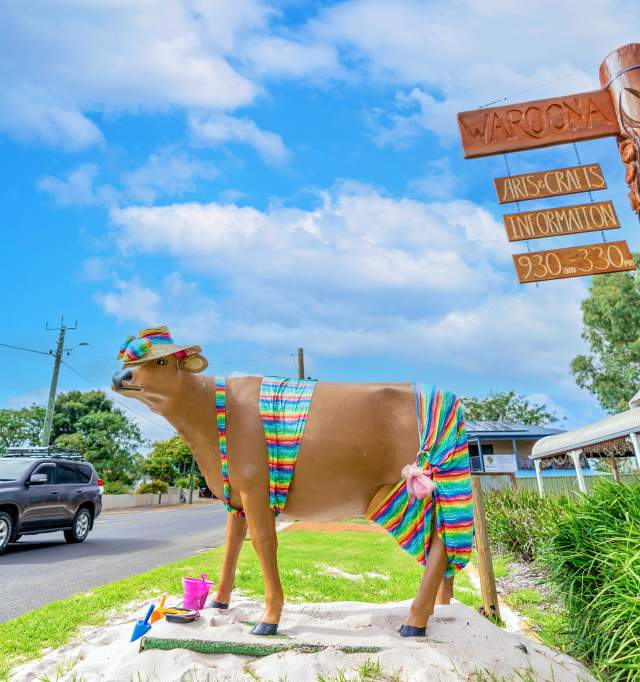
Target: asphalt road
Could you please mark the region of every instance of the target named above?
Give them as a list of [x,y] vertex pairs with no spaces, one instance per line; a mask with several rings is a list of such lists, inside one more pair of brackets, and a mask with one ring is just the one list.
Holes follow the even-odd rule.
[[184,558],[201,550],[223,544],[226,513],[221,504],[208,504],[169,510],[145,511],[101,515],[84,543],[72,545],[65,542],[62,532],[22,537],[17,544],[9,546],[4,555],[0,556],[0,622],[6,621],[47,603]]

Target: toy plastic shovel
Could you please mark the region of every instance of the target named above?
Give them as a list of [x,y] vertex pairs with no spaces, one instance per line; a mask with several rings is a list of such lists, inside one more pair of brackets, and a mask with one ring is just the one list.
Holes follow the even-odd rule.
[[148,622],[155,607],[151,604],[147,613],[144,620],[138,620],[134,628],[132,636],[130,641],[132,642],[142,637],[151,629],[151,624]]
[[167,597],[166,593],[162,595],[159,605],[153,612],[149,620],[150,623],[153,624],[156,622],[161,620],[164,616],[165,608],[165,604]]

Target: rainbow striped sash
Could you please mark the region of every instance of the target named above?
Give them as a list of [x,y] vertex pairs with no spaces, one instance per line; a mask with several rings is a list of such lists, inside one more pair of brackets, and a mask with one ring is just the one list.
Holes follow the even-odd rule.
[[264,377],[262,381],[259,407],[265,435],[268,457],[270,489],[269,487],[270,505],[276,515],[280,514],[285,506],[299,451],[317,380],[304,380],[273,377]]
[[469,460],[466,434],[461,406],[453,394],[430,387],[427,391],[422,385],[416,384],[416,397],[420,449],[417,455],[417,465],[429,472],[437,487],[432,498],[410,499],[405,480],[400,481],[368,517],[386,529],[404,549],[424,565],[429,552],[433,524],[432,514],[435,507],[435,523],[438,533],[445,545],[449,561],[445,576],[451,576],[466,565],[471,555],[473,532],[473,512]]

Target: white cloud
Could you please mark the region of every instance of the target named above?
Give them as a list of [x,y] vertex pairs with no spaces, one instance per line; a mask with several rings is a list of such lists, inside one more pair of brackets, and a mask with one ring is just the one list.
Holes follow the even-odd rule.
[[251,0],[218,0],[215,4],[184,0],[165,0],[160,12],[156,3],[150,1],[106,3],[96,0],[80,3],[44,2],[37,11],[27,3],[1,3],[0,12],[3,34],[0,52],[3,67],[0,85],[5,95],[0,112],[0,128],[18,137],[38,139],[75,150],[101,142],[101,133],[88,116],[89,112],[158,111],[174,107],[189,108],[228,109],[253,103],[261,88],[231,65],[228,54],[243,30],[263,25],[268,4]]
[[386,135],[378,128],[381,142],[393,138],[408,139],[422,128],[449,138],[455,133],[455,115],[458,111],[476,108],[501,97],[516,101],[597,88],[597,61],[617,46],[637,39],[634,30],[640,20],[640,7],[635,0],[596,0],[586,5],[578,0],[538,0],[533,3],[514,3],[503,0],[393,0],[345,0],[324,10],[312,24],[313,38],[338,46],[351,68],[365,72],[368,78],[384,85],[401,88],[396,110],[389,115]]
[[260,129],[252,120],[245,118],[239,118],[221,114],[206,115],[198,114],[192,114],[189,118],[189,126],[196,141],[208,145],[217,146],[228,142],[232,142],[249,145],[255,149],[265,161],[274,165],[281,165],[289,159],[290,153],[282,139],[278,134]]
[[128,200],[152,203],[160,196],[179,196],[195,188],[196,180],[210,180],[218,176],[218,172],[214,165],[191,157],[170,147],[161,149],[150,155],[146,162],[139,167],[122,175],[121,180]]
[[271,77],[281,76],[295,78],[303,77],[308,79],[315,76],[324,80],[326,77],[347,78],[347,72],[340,64],[337,52],[334,46],[328,44],[316,43],[306,37],[307,42],[299,42],[278,36],[266,36],[251,41],[245,48],[245,58],[250,61],[255,73]]
[[110,185],[95,186],[95,181],[99,172],[98,165],[89,163],[80,165],[70,171],[64,179],[51,176],[43,176],[38,180],[37,185],[39,189],[51,195],[57,204],[64,206],[74,205],[85,206],[103,203],[110,203],[116,198],[116,193]]
[[164,147],[151,154],[143,164],[120,175],[118,187],[98,182],[99,170],[97,164],[82,164],[73,169],[63,179],[52,176],[43,176],[37,181],[38,188],[51,195],[58,205],[90,205],[138,202],[153,203],[158,197],[171,196],[180,196],[195,189],[198,181],[214,179],[218,174],[216,167],[212,164],[190,156],[173,147]]
[[[144,328],[165,324],[169,326],[175,338],[185,339],[195,343],[203,343],[214,338],[218,323],[215,301],[201,293],[195,283],[185,281],[179,273],[171,272],[153,288],[144,285],[138,277],[127,280],[115,280],[110,291],[97,293],[94,297],[106,313],[113,316],[120,322],[129,322]],[[138,332],[137,328],[131,332]]]
[[[224,286],[225,297],[214,304],[206,294],[193,293],[194,309],[183,311],[165,299],[166,283],[154,299],[152,289],[135,281],[128,284],[119,309],[152,325],[165,320],[168,313],[185,331],[198,329],[204,339],[215,337],[220,341],[248,341],[270,349],[292,346],[292,339],[303,340],[305,348],[318,355],[391,354],[423,364],[438,358],[438,363],[484,377],[524,377],[565,382],[569,361],[580,349],[580,302],[586,293],[584,282],[573,280],[518,288],[502,228],[487,211],[468,201],[425,202],[387,197],[372,187],[345,183],[321,194],[317,208],[306,210],[274,206],[267,210],[212,203],[114,209],[111,215],[122,251],[169,254],[195,273],[205,273]],[[99,299],[106,311],[117,315],[112,293],[105,293]],[[207,324],[185,321],[199,309],[206,311]],[[138,296],[143,303],[126,304]]]
[[422,175],[414,179],[409,183],[409,187],[412,191],[429,198],[438,199],[447,199],[452,198],[460,187],[460,181],[457,175],[453,172],[450,159],[447,157],[431,160],[426,164],[425,171]]

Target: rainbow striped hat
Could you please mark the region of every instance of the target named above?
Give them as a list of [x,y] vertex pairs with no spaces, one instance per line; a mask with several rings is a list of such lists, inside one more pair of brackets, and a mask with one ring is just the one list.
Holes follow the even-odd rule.
[[184,357],[201,352],[201,348],[195,345],[187,346],[178,346],[171,337],[168,327],[164,325],[157,327],[141,330],[138,336],[129,336],[121,346],[116,359],[127,365],[146,362],[150,360],[174,354]]

